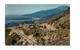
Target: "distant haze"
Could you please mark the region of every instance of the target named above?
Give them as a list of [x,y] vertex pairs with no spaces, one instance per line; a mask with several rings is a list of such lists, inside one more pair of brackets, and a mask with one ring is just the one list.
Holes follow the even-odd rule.
[[51,9],[56,8],[60,6],[71,6],[68,4],[6,4],[5,7],[5,15],[17,15],[30,14],[38,11]]

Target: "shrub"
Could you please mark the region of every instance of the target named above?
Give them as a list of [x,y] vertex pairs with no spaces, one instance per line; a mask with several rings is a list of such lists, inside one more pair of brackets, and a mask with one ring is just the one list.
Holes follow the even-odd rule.
[[70,29],[70,25],[69,25],[65,28]]
[[59,26],[55,27],[58,29],[59,29]]
[[36,32],[34,32],[33,35],[35,37],[39,36],[40,34]]
[[42,37],[40,40],[40,44],[39,42],[40,45],[44,45],[44,41],[45,41]]
[[46,26],[43,27],[46,28]]

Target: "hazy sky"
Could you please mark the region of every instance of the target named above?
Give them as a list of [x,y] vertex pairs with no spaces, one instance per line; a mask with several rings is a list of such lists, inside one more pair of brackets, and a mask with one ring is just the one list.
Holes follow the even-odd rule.
[[51,9],[61,6],[71,6],[68,4],[6,4],[5,7],[5,14],[8,15],[17,15],[28,14],[33,13],[38,11]]

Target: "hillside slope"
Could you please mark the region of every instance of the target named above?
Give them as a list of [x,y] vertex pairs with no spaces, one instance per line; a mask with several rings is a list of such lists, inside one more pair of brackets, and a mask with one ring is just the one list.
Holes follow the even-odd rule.
[[[55,37],[56,34],[56,38],[53,38],[53,40],[49,44],[53,45],[54,44],[54,45],[70,45],[70,8],[68,8],[65,12],[63,12],[55,16],[54,16],[51,18],[45,21],[42,23],[43,24],[43,26],[46,26],[46,28],[47,30],[52,30],[53,32],[52,33],[48,33],[48,34],[52,34],[53,35],[52,37]],[[54,35],[53,34],[54,34]],[[50,37],[51,37],[51,36]]]
[[52,26],[53,22],[55,27],[59,27],[60,26],[64,28],[69,27],[70,23],[70,9],[69,7],[66,11],[59,14],[55,16],[54,16],[51,18],[45,21],[44,23],[51,24]]

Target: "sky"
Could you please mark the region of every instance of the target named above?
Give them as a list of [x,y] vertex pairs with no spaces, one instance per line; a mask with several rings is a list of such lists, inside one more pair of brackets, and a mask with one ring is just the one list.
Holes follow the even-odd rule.
[[18,15],[29,14],[39,11],[45,10],[52,9],[56,8],[60,6],[71,6],[68,4],[6,4],[5,7],[5,15]]

